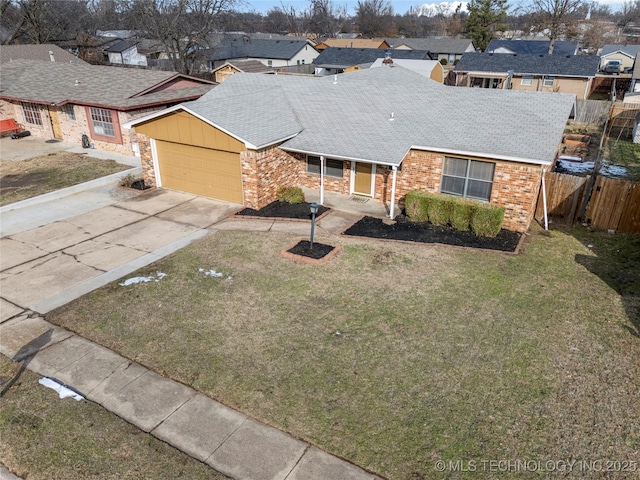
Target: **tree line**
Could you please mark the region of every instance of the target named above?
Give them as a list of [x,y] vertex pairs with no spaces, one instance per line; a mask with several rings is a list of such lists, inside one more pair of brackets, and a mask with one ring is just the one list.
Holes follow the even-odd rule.
[[[366,37],[423,37],[431,35],[464,36],[473,40],[476,47],[482,50],[498,32],[527,32],[532,35],[541,32],[551,39],[550,51],[556,39],[582,37],[587,46],[600,47],[604,39],[603,30],[606,23],[623,29],[633,22],[640,22],[640,0],[626,0],[619,11],[612,11],[608,5],[586,0],[529,0],[526,4],[510,5],[507,0],[470,0],[467,11],[457,10],[451,14],[441,7],[433,16],[425,16],[413,8],[403,14],[395,13],[390,0],[358,0],[353,14],[332,0],[310,0],[305,8],[295,8],[284,1],[264,14],[253,11],[242,11],[243,0],[0,0],[0,39],[3,44],[22,43],[54,43],[76,38],[80,35],[94,34],[98,30],[134,30],[141,36],[158,41],[171,56],[176,70],[186,72],[186,59],[190,51],[208,46],[212,32],[229,32],[291,34],[315,38],[332,37],[340,33],[359,33]],[[578,26],[587,24],[587,30]]]

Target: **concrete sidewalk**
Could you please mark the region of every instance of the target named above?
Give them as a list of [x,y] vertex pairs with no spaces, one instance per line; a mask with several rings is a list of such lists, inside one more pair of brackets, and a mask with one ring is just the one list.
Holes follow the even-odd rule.
[[28,362],[27,368],[41,375],[53,378],[79,392],[89,400],[95,402],[141,429],[234,479],[279,480],[354,480],[379,478],[347,462],[225,406],[184,385],[166,378],[99,345],[51,324],[30,311],[0,324],[0,352],[18,362]]

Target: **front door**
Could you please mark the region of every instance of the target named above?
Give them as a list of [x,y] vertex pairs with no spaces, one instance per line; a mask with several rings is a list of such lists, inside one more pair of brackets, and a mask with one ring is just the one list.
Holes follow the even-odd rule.
[[367,196],[372,196],[372,186],[373,168],[373,164],[357,162],[355,166],[355,174],[353,192],[355,194]]
[[53,135],[55,139],[61,139],[63,138],[57,110],[53,109],[49,109],[49,113],[50,115]]

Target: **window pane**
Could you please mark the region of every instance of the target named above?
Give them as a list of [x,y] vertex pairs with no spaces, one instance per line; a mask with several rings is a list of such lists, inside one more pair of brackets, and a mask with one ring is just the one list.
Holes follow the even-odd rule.
[[469,178],[491,181],[493,179],[494,163],[475,161],[471,161],[471,164],[469,172]]
[[446,157],[445,160],[443,175],[450,175],[462,177],[466,176],[467,162],[469,160]]
[[521,85],[525,86],[529,86],[532,85],[532,77],[525,77],[527,76],[523,77],[522,76]]
[[21,103],[24,117],[26,123],[43,126],[43,125],[39,107],[36,105],[29,103]]
[[492,183],[483,181],[472,180],[470,179],[467,186],[467,194],[466,196],[479,199],[488,201],[490,200]]
[[334,177],[341,178],[343,177],[343,162],[339,160],[326,159],[325,162],[325,175]]
[[115,137],[114,129],[112,121],[111,112],[108,110],[96,108],[91,107],[90,111],[94,134]]
[[307,172],[309,173],[316,174],[320,175],[320,158],[318,157],[308,156],[307,159]]
[[68,119],[71,120],[76,120],[74,108],[72,104],[69,104],[65,105],[65,111]]
[[441,192],[446,193],[458,195],[464,195],[464,185],[465,181],[464,178],[451,177],[443,176],[442,183]]

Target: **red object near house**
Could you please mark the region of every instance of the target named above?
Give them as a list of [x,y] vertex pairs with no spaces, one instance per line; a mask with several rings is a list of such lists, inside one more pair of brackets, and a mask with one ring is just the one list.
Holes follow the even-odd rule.
[[23,125],[18,124],[14,119],[10,118],[8,119],[4,119],[0,120],[0,134],[11,133],[15,133],[20,132],[24,130]]

